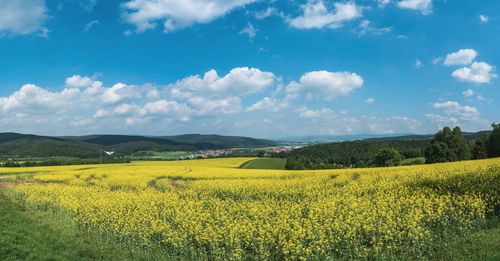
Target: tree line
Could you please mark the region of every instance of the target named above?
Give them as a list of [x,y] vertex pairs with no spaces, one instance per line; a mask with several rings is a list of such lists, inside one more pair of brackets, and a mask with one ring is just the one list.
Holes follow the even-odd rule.
[[278,157],[287,158],[286,169],[328,169],[337,168],[391,166],[446,162],[494,157],[500,157],[500,124],[493,123],[492,132],[481,137],[465,138],[459,126],[452,129],[446,127],[436,133],[432,139],[409,140],[395,139],[369,140],[341,142],[316,145],[302,148],[286,153],[274,155]]
[[500,157],[500,124],[493,123],[492,126],[493,130],[489,135],[485,135],[471,144],[465,141],[460,128],[457,126],[452,130],[448,127],[446,127],[441,130],[434,136],[429,145],[425,150],[426,163],[431,163],[450,162],[463,160],[476,159],[483,159],[487,158]]

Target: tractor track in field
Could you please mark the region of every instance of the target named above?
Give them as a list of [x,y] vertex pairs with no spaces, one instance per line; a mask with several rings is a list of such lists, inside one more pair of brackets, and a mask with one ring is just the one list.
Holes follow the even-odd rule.
[[15,186],[14,185],[14,183],[12,182],[5,182],[1,180],[5,180],[8,179],[9,176],[0,176],[0,188],[9,187]]

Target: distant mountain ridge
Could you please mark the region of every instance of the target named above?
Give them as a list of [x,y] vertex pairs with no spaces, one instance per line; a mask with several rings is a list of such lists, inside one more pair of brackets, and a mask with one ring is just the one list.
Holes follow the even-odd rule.
[[257,147],[274,146],[276,142],[269,140],[257,139],[246,137],[213,135],[191,134],[172,136],[154,137],[150,137],[134,135],[99,135],[77,136],[58,137],[42,136],[29,134],[9,133],[0,133],[0,157],[40,157],[63,156],[86,158],[99,157],[100,151],[105,149],[109,149],[124,154],[130,154],[139,151],[153,150],[168,151],[192,151],[212,149],[225,149],[243,147]]

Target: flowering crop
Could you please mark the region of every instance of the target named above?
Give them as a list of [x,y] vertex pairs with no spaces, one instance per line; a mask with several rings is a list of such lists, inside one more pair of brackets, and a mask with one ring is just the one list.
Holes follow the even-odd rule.
[[294,171],[238,169],[239,165],[251,159],[245,158],[160,162],[135,162],[131,164],[31,168],[27,169],[4,169],[0,172],[33,172],[34,174],[22,176],[30,181],[11,188],[27,206],[68,211],[83,227],[117,235],[123,239],[145,246],[155,246],[180,256],[190,251],[202,254],[212,259],[313,259],[379,257],[398,255],[421,256],[444,236],[462,235],[476,228],[490,215],[497,214],[500,204],[500,159],[496,159],[418,166],[344,170]]

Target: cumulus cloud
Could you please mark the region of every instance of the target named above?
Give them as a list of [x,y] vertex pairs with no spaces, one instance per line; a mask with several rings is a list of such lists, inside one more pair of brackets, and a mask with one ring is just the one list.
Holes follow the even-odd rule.
[[4,34],[15,35],[24,35],[42,31],[44,28],[47,35],[47,29],[42,26],[47,19],[47,8],[44,0],[0,0],[0,35]]
[[334,11],[328,10],[328,9],[322,0],[309,0],[302,8],[303,13],[299,16],[288,20],[288,23],[293,27],[299,29],[320,29],[325,27],[330,28],[337,28],[342,27],[345,22],[356,19],[362,16],[362,9],[356,5],[354,1],[342,3],[338,2],[334,4]]
[[478,54],[474,49],[460,49],[462,50],[448,54],[444,60],[443,65],[449,66],[456,65],[466,65],[471,63],[474,61]]
[[437,102],[433,104],[434,109],[441,110],[442,114],[429,113],[425,116],[432,122],[438,124],[439,128],[446,126],[453,126],[457,125],[471,130],[478,130],[483,129],[488,127],[489,122],[481,118],[480,112],[477,108],[470,106],[462,105],[455,101],[446,101],[444,102]]
[[38,130],[46,127],[50,133],[54,131],[68,131],[74,128],[81,130],[91,126],[100,126],[100,130],[117,129],[124,125],[132,125],[156,119],[175,119],[181,121],[191,116],[192,112],[185,104],[180,104],[174,101],[159,100],[155,101],[148,101],[147,93],[151,91],[151,86],[135,86],[119,83],[107,88],[102,82],[86,76],[74,75],[65,79],[65,87],[60,91],[51,91],[33,84],[25,84],[17,91],[6,97],[0,97],[0,116],[3,126],[18,126],[17,128],[27,129],[32,128]]
[[361,115],[362,116],[351,116],[348,112],[344,111],[337,112],[329,108],[311,109],[305,106],[299,106],[295,111],[300,119],[301,118],[309,123],[304,127],[307,132],[305,133],[317,133],[317,129],[322,134],[327,134],[332,135],[350,133],[386,133],[409,132],[415,132],[422,126],[422,122],[408,117],[395,115],[396,116],[381,117]]
[[485,15],[479,15],[479,18],[482,23],[487,23],[489,21],[489,17]]
[[433,104],[434,108],[443,110],[447,115],[454,116],[458,117],[462,119],[475,119],[479,117],[480,115],[479,111],[475,107],[467,106],[463,106],[458,103],[459,102],[453,101],[447,101],[445,102],[437,102]]
[[349,72],[339,72],[317,71],[305,73],[301,78],[299,82],[293,82],[288,85],[287,90],[288,94],[291,95],[297,96],[302,93],[306,95],[307,98],[321,98],[330,101],[349,94],[356,89],[361,87],[364,81],[362,77],[355,73]]
[[170,85],[173,96],[179,98],[183,98],[190,97],[197,94],[205,94],[221,96],[228,96],[233,95],[240,96],[258,92],[273,85],[276,80],[276,76],[271,72],[264,72],[257,68],[239,67],[233,69],[227,74],[222,77],[218,75],[217,70],[211,70],[205,73],[204,76],[197,75],[189,76]]
[[288,107],[289,103],[286,101],[281,101],[275,98],[268,97],[264,97],[262,100],[258,101],[250,106],[245,111],[249,112],[258,111],[270,111],[272,112],[279,111],[287,107]]
[[432,13],[432,0],[402,0],[397,3],[398,8],[407,9],[417,10],[421,12],[422,14],[427,15],[431,13]]
[[207,0],[203,1],[195,0],[131,0],[122,5],[123,12],[122,15],[125,21],[136,26],[137,32],[143,32],[147,30],[154,29],[158,23],[162,23],[165,32],[171,32],[191,26],[197,23],[204,24],[227,14],[235,9],[243,7],[251,3],[256,2],[256,0]]
[[328,108],[324,108],[316,110],[314,110],[310,109],[305,106],[301,106],[295,110],[296,114],[297,112],[300,118],[312,119],[319,118],[328,118],[333,116],[337,116],[337,114],[332,110]]
[[94,81],[92,78],[84,76],[83,77],[79,75],[74,75],[72,76],[67,78],[65,81],[66,86],[70,88],[82,88],[90,86]]
[[492,78],[496,78],[498,76],[494,72],[494,67],[484,62],[475,62],[469,67],[463,67],[456,70],[451,75],[456,79],[463,82],[468,82],[478,84],[482,84],[489,83]]

